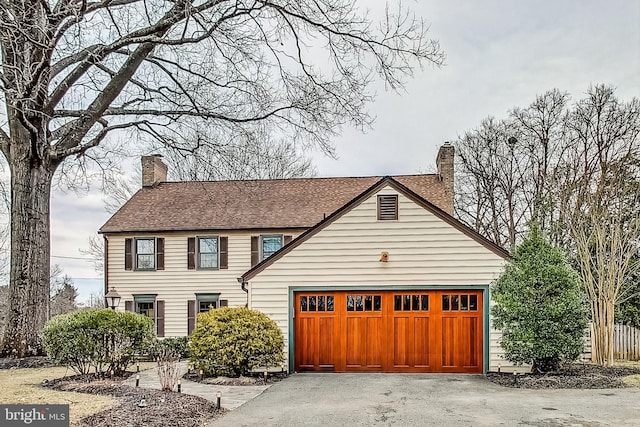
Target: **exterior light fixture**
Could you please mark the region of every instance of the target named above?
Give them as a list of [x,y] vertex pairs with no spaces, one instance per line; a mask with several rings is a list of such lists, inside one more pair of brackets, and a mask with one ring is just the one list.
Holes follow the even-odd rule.
[[119,304],[121,299],[121,295],[116,292],[115,288],[111,288],[107,294],[105,295],[105,299],[108,307],[110,307],[114,311]]
[[221,391],[218,391],[216,394],[216,407],[219,411],[221,407],[221,398],[222,394]]
[[140,401],[137,406],[141,408],[147,407],[148,405],[146,400],[146,396],[143,396],[141,400]]

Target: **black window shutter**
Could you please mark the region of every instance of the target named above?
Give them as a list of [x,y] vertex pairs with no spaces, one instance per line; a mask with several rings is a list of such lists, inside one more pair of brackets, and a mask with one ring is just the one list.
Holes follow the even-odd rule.
[[133,264],[133,260],[132,247],[133,239],[129,238],[128,238],[126,239],[125,240],[125,270],[132,270]]
[[164,238],[157,238],[156,241],[156,259],[157,257],[156,268],[158,270],[164,270]]
[[259,247],[259,243],[260,237],[258,236],[251,236],[251,267],[252,267],[259,263],[259,258],[260,254]]
[[188,305],[187,309],[188,313],[188,335],[191,335],[195,327],[196,319],[196,300],[188,300]]
[[157,300],[156,303],[157,311],[156,315],[157,325],[157,337],[165,337],[165,300]]
[[188,238],[188,246],[187,261],[188,269],[195,269],[195,237],[190,237],[192,238]]
[[219,301],[219,306],[222,307],[228,307],[228,300],[226,299],[222,299],[220,300]]
[[133,301],[125,301],[125,311],[130,312],[134,311],[133,310]]
[[290,235],[284,235],[284,245],[286,245],[291,242],[292,238],[292,236]]
[[228,269],[228,237],[226,236],[221,236],[219,239],[220,243],[219,254],[219,268],[222,269]]

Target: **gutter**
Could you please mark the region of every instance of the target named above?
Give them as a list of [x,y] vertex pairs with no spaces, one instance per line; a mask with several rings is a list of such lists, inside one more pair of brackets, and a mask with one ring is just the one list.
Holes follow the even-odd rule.
[[247,294],[247,298],[245,306],[246,307],[248,308],[248,291],[247,287],[248,283],[249,282],[245,281],[243,277],[238,277],[237,280],[241,285],[241,289]]

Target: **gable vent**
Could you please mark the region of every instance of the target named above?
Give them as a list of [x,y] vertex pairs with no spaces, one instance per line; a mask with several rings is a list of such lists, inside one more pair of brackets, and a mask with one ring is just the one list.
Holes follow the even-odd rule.
[[378,220],[398,220],[398,195],[378,195]]

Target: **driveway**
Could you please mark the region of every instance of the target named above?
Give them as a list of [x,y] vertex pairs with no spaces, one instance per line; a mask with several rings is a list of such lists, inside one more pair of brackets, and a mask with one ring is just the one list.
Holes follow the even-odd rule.
[[537,426],[541,427],[562,426],[640,426],[640,389],[574,390],[525,390],[504,388],[489,382],[482,376],[463,375],[361,374],[296,374],[272,386],[259,396],[214,422],[211,426],[297,426],[301,425],[346,426],[500,426]]

